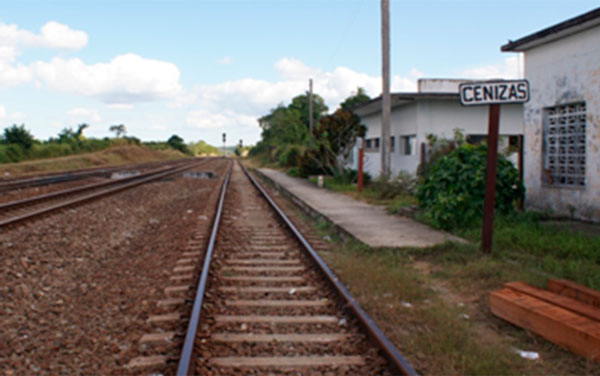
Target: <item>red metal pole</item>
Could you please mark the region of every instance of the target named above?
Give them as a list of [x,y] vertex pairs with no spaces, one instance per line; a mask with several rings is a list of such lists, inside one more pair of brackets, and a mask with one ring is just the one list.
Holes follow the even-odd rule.
[[483,214],[482,243],[482,251],[486,253],[490,253],[492,248],[493,224],[494,208],[496,181],[496,168],[499,130],[499,116],[500,104],[491,104],[489,107],[489,118],[487,144],[488,148],[487,153],[486,178],[486,183]]
[[364,148],[364,143],[363,138],[359,139],[358,161],[357,183],[357,190],[358,192],[362,192],[363,184],[363,170]]

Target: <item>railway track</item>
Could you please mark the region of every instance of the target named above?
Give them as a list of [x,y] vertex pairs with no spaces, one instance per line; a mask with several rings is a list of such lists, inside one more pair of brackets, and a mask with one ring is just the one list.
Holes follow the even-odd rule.
[[[43,186],[64,183],[87,178],[103,176],[109,177],[111,173],[119,171],[126,171],[157,168],[166,162],[150,162],[147,163],[132,165],[131,164],[118,166],[83,169],[65,171],[60,173],[48,173],[19,178],[9,179],[0,179],[0,192],[6,192],[23,189]],[[180,161],[172,161],[168,164],[175,165],[189,161],[187,159]]]
[[[224,182],[204,260],[185,336],[179,337],[176,332],[152,334],[148,336],[176,338],[184,340],[177,366],[177,375],[244,375],[273,374],[298,375],[369,375],[416,374],[411,367],[352,298],[300,233],[254,180],[241,166],[236,164]],[[169,366],[165,356],[150,356],[131,361],[130,366],[159,365]],[[188,280],[191,267],[174,269],[171,280],[178,281]],[[190,285],[168,287],[169,291],[189,291]],[[179,312],[164,312],[161,318],[178,317]]]
[[0,204],[0,228],[10,225],[14,225],[49,213],[58,210],[92,200],[149,182],[169,176],[197,166],[205,161],[187,161],[187,162],[154,169],[145,173],[99,183],[90,184],[53,192],[23,199]]

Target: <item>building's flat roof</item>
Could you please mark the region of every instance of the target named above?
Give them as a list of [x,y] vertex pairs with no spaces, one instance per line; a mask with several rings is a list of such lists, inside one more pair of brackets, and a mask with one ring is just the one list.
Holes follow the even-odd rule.
[[542,30],[519,39],[515,41],[511,41],[501,47],[501,51],[506,52],[512,51],[517,52],[525,51],[534,47],[551,42],[590,28],[595,26],[600,25],[600,7],[593,10]]
[[[427,99],[452,99],[459,100],[459,93],[450,93],[446,92],[442,93],[420,93],[417,92],[413,93],[391,93],[391,106],[392,108],[420,100]],[[380,96],[358,105],[353,108],[353,112],[360,116],[364,116],[376,112],[381,111],[381,96]]]

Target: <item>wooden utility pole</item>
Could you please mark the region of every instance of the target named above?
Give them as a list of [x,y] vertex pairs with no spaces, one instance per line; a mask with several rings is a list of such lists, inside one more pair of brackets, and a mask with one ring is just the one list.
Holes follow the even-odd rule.
[[382,54],[382,111],[381,134],[380,148],[381,158],[381,175],[390,177],[390,122],[391,108],[390,85],[390,47],[389,24],[389,0],[381,0]]
[[309,105],[309,141],[312,141],[313,128],[314,124],[313,111],[313,82],[311,77],[309,80],[309,99],[308,97]]

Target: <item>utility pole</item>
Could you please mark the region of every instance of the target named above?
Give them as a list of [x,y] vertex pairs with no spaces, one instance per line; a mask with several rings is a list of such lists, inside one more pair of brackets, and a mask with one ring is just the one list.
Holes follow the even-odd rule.
[[309,95],[308,99],[309,103],[309,145],[312,141],[312,136],[314,123],[313,114],[313,82],[311,77],[309,80]]
[[380,147],[381,159],[381,175],[389,177],[390,173],[390,122],[391,108],[390,85],[390,46],[389,23],[389,0],[381,0],[381,15],[382,49],[382,112],[381,135]]

